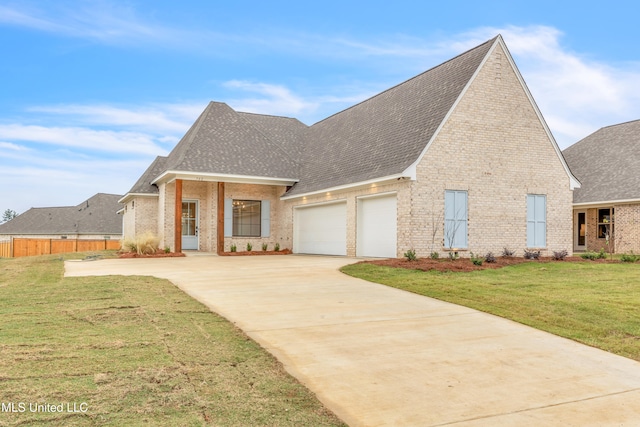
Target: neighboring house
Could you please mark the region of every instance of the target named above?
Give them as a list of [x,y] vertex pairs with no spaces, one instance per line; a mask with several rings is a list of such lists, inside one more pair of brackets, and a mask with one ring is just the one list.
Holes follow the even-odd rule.
[[99,193],[76,206],[33,208],[5,223],[0,225],[0,239],[7,238],[69,239],[87,240],[92,239],[121,240],[122,236],[122,217],[116,213],[123,207],[117,202],[123,196]]
[[583,186],[574,192],[574,251],[598,251],[602,248],[620,253],[633,251],[639,254],[640,248],[640,120],[602,128],[566,149],[563,153],[570,168]]
[[258,251],[263,243],[292,249],[296,253],[383,257],[398,257],[411,248],[420,256],[451,251],[466,254],[500,253],[505,246],[512,249],[571,250],[572,190],[580,184],[571,173],[501,37],[497,37],[384,92],[308,127],[295,119],[237,112],[222,103],[211,102],[170,154],[156,159],[123,198],[125,238],[147,231],[158,233],[164,244],[175,250],[228,251],[233,243],[242,251],[248,242]]

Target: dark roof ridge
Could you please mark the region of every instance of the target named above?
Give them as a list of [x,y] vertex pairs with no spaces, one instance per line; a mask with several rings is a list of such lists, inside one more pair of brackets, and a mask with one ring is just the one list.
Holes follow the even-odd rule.
[[425,74],[428,73],[449,63],[464,55],[465,55],[490,43],[494,43],[496,39],[501,38],[500,33],[491,39],[486,41],[459,54],[420,73],[389,88],[370,97],[333,114],[309,126],[312,127],[346,111],[350,110],[364,103],[381,96],[396,88],[421,77]]
[[633,119],[635,120],[630,120],[628,121],[610,125],[604,126],[597,130],[607,129],[606,128],[616,127],[622,125],[629,124],[635,122],[640,122],[640,119]]
[[[280,118],[294,120],[299,121],[301,124],[300,120],[294,117],[276,115],[274,114],[267,114],[251,112],[235,110],[235,109],[233,110],[240,114],[255,115],[269,117]],[[211,101],[214,102],[216,101]]]

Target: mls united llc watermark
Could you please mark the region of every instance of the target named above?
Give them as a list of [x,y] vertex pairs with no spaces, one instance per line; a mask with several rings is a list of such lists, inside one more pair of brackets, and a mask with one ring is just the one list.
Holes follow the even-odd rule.
[[88,410],[88,404],[85,402],[75,403],[77,402],[72,402],[52,404],[48,403],[22,402],[0,402],[0,412],[5,413],[24,413],[28,412],[33,413],[86,413]]

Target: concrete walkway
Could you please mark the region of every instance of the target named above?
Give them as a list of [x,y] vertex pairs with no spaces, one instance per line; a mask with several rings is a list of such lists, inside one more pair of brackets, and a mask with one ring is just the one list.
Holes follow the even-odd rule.
[[66,276],[103,275],[150,275],[168,279],[192,296],[234,323],[282,361],[287,370],[314,392],[324,404],[351,426],[640,426],[640,363],[564,339],[500,318],[466,308],[348,277],[336,269],[355,260],[339,257],[287,256],[225,257],[199,256],[182,258],[105,260],[86,262],[66,262]]

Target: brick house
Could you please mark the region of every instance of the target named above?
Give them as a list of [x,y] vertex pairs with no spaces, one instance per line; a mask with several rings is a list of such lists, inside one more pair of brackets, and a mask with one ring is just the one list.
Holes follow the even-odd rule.
[[572,171],[583,186],[574,192],[573,208],[574,216],[574,251],[598,251],[603,249],[621,253],[633,251],[640,253],[640,164],[640,119],[602,128],[564,150],[563,153]]
[[521,252],[524,248],[551,250],[572,249],[571,212],[573,189],[579,187],[500,36],[490,40],[407,81],[308,127],[295,119],[237,112],[223,103],[210,103],[170,154],[156,159],[121,200],[125,207],[123,223],[125,238],[148,230],[159,234],[164,244],[175,250],[228,251],[233,243],[241,250],[250,242],[257,251],[264,242],[272,248],[275,243],[299,253],[384,257],[398,257],[411,248],[420,256],[457,251],[462,257],[471,253],[501,252],[504,246]]
[[122,219],[117,213],[122,207],[117,201],[124,196],[111,194],[99,193],[75,206],[51,207],[32,208],[0,226],[0,240],[15,238],[87,240],[98,239],[119,241],[122,237]]

